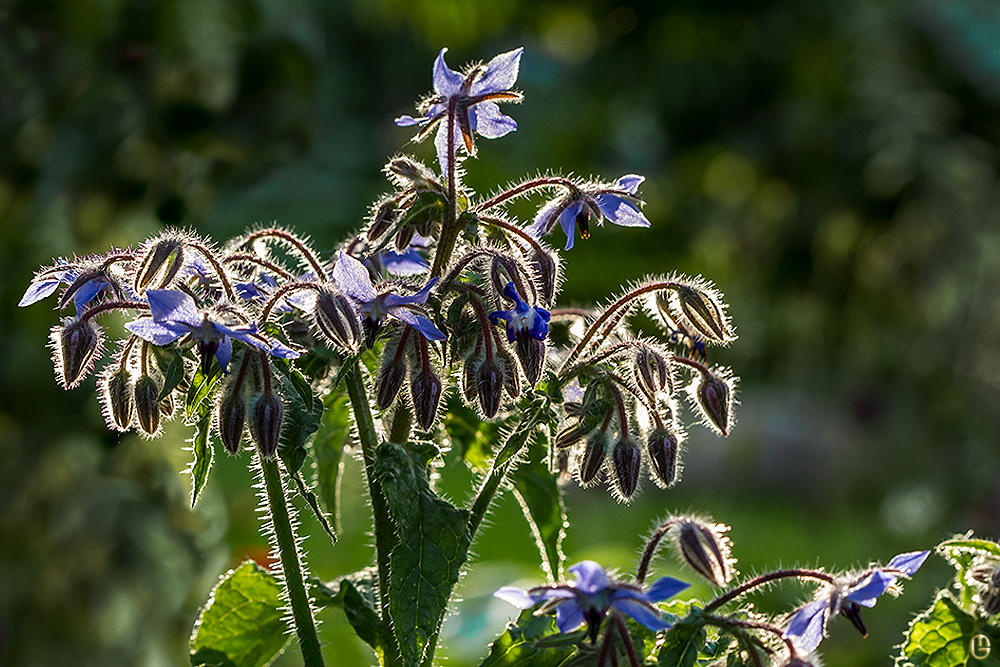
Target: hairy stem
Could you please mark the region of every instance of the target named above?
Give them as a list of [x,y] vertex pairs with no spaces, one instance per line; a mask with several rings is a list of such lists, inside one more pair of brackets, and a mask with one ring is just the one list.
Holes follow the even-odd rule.
[[787,569],[771,572],[754,578],[718,597],[703,608],[704,613],[708,613],[748,592],[772,581],[784,578],[793,578],[800,579],[807,578],[816,579],[828,583],[833,583],[833,576],[822,571],[803,569]]
[[487,210],[500,204],[510,199],[521,195],[533,189],[555,186],[562,186],[570,190],[575,190],[576,186],[571,180],[560,177],[543,177],[527,181],[498,194],[490,199],[474,206],[472,210],[475,212]]
[[283,573],[283,582],[292,612],[293,622],[306,667],[324,667],[324,662],[312,610],[303,579],[303,573],[286,501],[284,488],[277,458],[259,457],[263,475],[264,485],[276,543]]
[[355,365],[346,373],[345,382],[354,415],[359,440],[361,444],[365,470],[373,512],[373,531],[375,543],[381,613],[381,636],[385,646],[384,656],[387,665],[396,665],[400,658],[400,653],[390,621],[388,596],[385,592],[388,586],[389,572],[389,558],[394,542],[393,526],[386,501],[375,473],[375,451],[378,445],[378,436],[364,382],[359,365]]
[[447,203],[437,248],[435,252],[431,276],[436,277],[442,274],[454,249],[460,231],[457,224],[456,161],[457,153],[454,137],[454,131],[457,120],[457,99],[451,98],[448,113],[446,120],[448,165],[447,174],[448,184]]

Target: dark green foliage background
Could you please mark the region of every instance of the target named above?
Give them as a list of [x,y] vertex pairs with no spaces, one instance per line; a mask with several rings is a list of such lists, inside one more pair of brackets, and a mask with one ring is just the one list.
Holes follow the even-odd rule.
[[[744,573],[780,563],[848,567],[922,547],[969,528],[997,538],[1000,238],[997,179],[1000,126],[1000,8],[974,0],[802,3],[558,2],[447,0],[107,0],[0,2],[0,472],[0,665],[150,665],[182,663],[195,613],[219,574],[249,555],[263,560],[247,458],[218,457],[199,506],[189,511],[187,430],[175,423],[154,443],[106,432],[90,381],[71,393],[56,388],[44,342],[57,317],[44,306],[15,308],[35,268],[53,258],[135,243],[168,224],[181,224],[221,240],[259,221],[293,226],[329,250],[359,224],[369,202],[385,189],[378,169],[411,135],[391,123],[430,88],[431,62],[442,45],[453,67],[524,44],[516,134],[479,145],[481,160],[468,163],[468,184],[484,189],[539,169],[602,175],[642,172],[651,230],[600,229],[569,253],[563,304],[594,302],[645,273],[704,273],[726,294],[741,339],[713,357],[742,376],[739,424],[724,442],[694,426],[681,485],[666,493],[651,486],[627,509],[600,490],[567,489],[569,562],[589,557],[626,570],[655,518],[692,508],[729,524]],[[515,611],[490,600],[490,591],[519,577],[527,584],[543,577],[517,502],[507,495],[484,533],[442,642],[456,666],[483,658],[487,641]],[[949,570],[939,561],[923,570],[902,599],[884,601],[865,618],[873,635],[865,642],[837,622],[824,649],[828,665],[882,665],[910,615],[927,605]],[[340,544],[333,548],[310,519],[310,565],[326,580],[362,568],[369,557],[358,463],[351,459],[344,473]],[[322,613],[328,656],[340,666],[372,662],[337,608]],[[442,471],[444,492],[464,501],[470,475],[452,464]],[[760,602],[765,609],[789,610],[803,593],[783,588]],[[658,572],[694,577],[663,560]],[[404,147],[431,161],[429,144]]]

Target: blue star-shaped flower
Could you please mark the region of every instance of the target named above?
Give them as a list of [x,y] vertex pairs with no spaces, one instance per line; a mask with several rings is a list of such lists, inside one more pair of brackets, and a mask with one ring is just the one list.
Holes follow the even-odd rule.
[[232,325],[219,322],[215,313],[198,309],[191,295],[175,290],[146,290],[151,317],[134,320],[125,324],[126,329],[145,340],[159,346],[166,345],[185,335],[191,335],[199,350],[202,372],[208,375],[213,357],[218,360],[223,372],[227,372],[228,365],[232,357],[231,337],[279,357],[289,359],[298,357],[299,353],[277,341],[273,341],[259,333],[256,324]]
[[[238,296],[249,301],[254,301],[264,305],[280,287],[276,279],[268,273],[262,273],[255,282],[235,283],[234,288]],[[281,299],[273,308],[273,312],[280,313],[289,313],[297,309],[301,311],[311,311],[315,303],[315,293],[310,290],[299,290],[287,295]],[[299,277],[298,281],[309,282],[316,280],[314,272],[309,272]]]
[[391,315],[409,325],[422,334],[427,340],[436,341],[445,339],[446,335],[437,328],[430,320],[412,311],[412,307],[425,303],[433,286],[437,281],[436,277],[432,279],[420,290],[411,296],[402,296],[389,292],[379,294],[372,283],[369,272],[362,262],[341,251],[333,270],[333,276],[341,291],[357,304],[360,312],[369,347],[373,345],[377,333],[387,315]]
[[[66,269],[55,268],[43,271],[32,280],[18,305],[22,307],[31,305],[53,294],[62,285],[68,285],[67,293],[63,299],[65,301],[72,297],[78,313],[82,312],[90,302],[107,290],[121,294],[125,288],[110,281],[108,275],[100,269],[88,269],[77,266],[67,266]],[[58,264],[65,264],[65,260],[60,260]]]
[[538,306],[530,306],[520,298],[513,283],[511,282],[504,288],[503,295],[515,303],[515,307],[511,310],[490,312],[488,316],[491,323],[495,325],[504,319],[505,323],[508,342],[521,342],[531,338],[538,340],[544,340],[548,334],[550,315],[548,311]]
[[836,582],[825,591],[822,597],[804,606],[793,614],[783,636],[792,639],[803,653],[809,653],[815,650],[823,639],[827,622],[831,615],[839,613],[847,617],[865,637],[867,632],[860,616],[860,607],[874,607],[878,597],[885,593],[899,578],[912,576],[921,566],[928,556],[930,551],[920,551],[898,554],[885,566],[866,571],[861,575]]
[[525,591],[516,587],[502,587],[493,595],[523,610],[544,602],[547,610],[554,606],[556,610],[556,622],[561,633],[570,632],[586,622],[591,641],[595,643],[601,623],[609,610],[617,609],[652,631],[660,631],[670,627],[652,603],[665,600],[688,588],[689,584],[670,577],[660,578],[644,592],[639,586],[623,582],[613,582],[598,563],[587,560],[568,568],[577,577],[574,583],[536,587]]
[[516,129],[517,125],[513,119],[500,112],[497,101],[520,101],[521,95],[511,90],[517,78],[523,47],[496,56],[487,65],[474,67],[464,76],[450,69],[444,59],[447,48],[441,50],[435,62],[433,78],[434,94],[421,103],[418,109],[422,116],[418,118],[405,115],[394,120],[398,126],[422,126],[417,138],[422,139],[437,125],[435,145],[443,173],[448,171],[448,151],[447,120],[450,104],[456,105],[456,121],[453,128],[455,149],[463,143],[468,154],[475,155],[473,132],[489,139],[499,138]]
[[638,187],[645,179],[641,176],[630,174],[618,179],[611,185],[592,183],[556,198],[544,205],[536,215],[534,222],[527,231],[537,238],[549,233],[558,222],[567,236],[566,251],[574,246],[576,229],[579,228],[582,238],[587,239],[590,235],[589,223],[592,219],[599,223],[605,219],[616,225],[630,227],[650,227],[650,222],[639,209],[641,201],[636,194]]

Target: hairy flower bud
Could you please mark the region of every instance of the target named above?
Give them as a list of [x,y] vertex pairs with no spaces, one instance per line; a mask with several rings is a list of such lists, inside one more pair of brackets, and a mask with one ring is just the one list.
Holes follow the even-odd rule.
[[410,389],[414,412],[417,422],[423,430],[428,430],[434,425],[443,388],[441,381],[431,368],[425,367],[412,374],[410,381]]
[[386,172],[400,189],[429,189],[441,191],[442,187],[434,173],[423,164],[408,156],[398,156],[389,161],[385,167]]
[[219,403],[217,414],[217,426],[221,441],[228,452],[233,455],[238,454],[246,420],[246,403],[237,387],[237,390],[228,392]]
[[722,436],[727,436],[732,425],[732,404],[733,398],[731,383],[735,382],[729,375],[728,370],[713,369],[711,373],[703,373],[692,386],[693,390],[691,393],[695,404],[703,415],[707,424],[719,432]]
[[143,258],[135,275],[134,287],[138,291],[149,287],[159,289],[168,285],[177,275],[184,262],[184,244],[180,238],[168,237],[156,241],[147,251]]
[[678,294],[681,309],[685,316],[698,333],[708,340],[719,343],[726,343],[733,339],[734,335],[721,305],[714,294],[714,290],[701,290],[693,288],[684,288]]
[[176,403],[172,392],[164,396],[160,401],[161,418],[168,421],[174,414],[176,406]]
[[102,342],[102,330],[93,319],[82,319],[78,317],[64,318],[62,325],[53,327],[50,338],[52,345],[54,364],[58,378],[64,389],[74,388],[85,378],[92,368]]
[[606,432],[602,430],[597,430],[588,437],[584,450],[578,461],[578,468],[579,480],[582,485],[586,486],[594,482],[603,468],[606,453],[609,443],[609,438]]
[[504,370],[501,364],[494,358],[487,358],[478,367],[475,378],[478,398],[481,409],[488,419],[494,417],[498,411],[504,387]]
[[397,211],[397,197],[387,197],[381,201],[373,208],[371,216],[371,221],[366,232],[367,238],[372,241],[376,240],[387,232],[396,219]]
[[623,499],[629,500],[635,492],[637,488],[641,470],[641,449],[629,435],[625,434],[614,446],[611,456],[612,468],[616,487]]
[[525,336],[517,340],[516,351],[522,369],[529,384],[533,388],[540,378],[544,367],[546,348],[545,340],[538,340],[529,336]]
[[684,560],[697,572],[714,585],[720,587],[728,583],[733,574],[732,567],[733,560],[730,555],[730,542],[724,534],[730,528],[723,524],[715,524],[688,517],[674,520],[678,528],[677,543]]
[[986,614],[992,616],[1000,612],[1000,565],[994,562],[988,562],[971,568],[969,572],[973,579],[986,585],[980,591],[979,595],[981,607]]
[[361,336],[361,324],[357,314],[348,297],[338,292],[325,290],[319,293],[316,302],[315,320],[318,327],[333,344],[349,352],[353,352],[357,349]]
[[272,458],[277,452],[284,413],[284,407],[279,398],[273,393],[266,393],[259,396],[253,401],[251,409],[251,433],[257,445],[260,455],[265,458]]
[[517,399],[521,394],[520,377],[513,356],[502,350],[500,355],[504,372],[504,389],[511,399]]
[[415,233],[415,227],[409,224],[404,224],[397,233],[395,239],[395,246],[398,252],[404,252],[409,246]]
[[380,409],[385,410],[393,403],[406,377],[407,366],[404,358],[397,358],[393,356],[387,356],[379,369],[376,382],[376,404]]
[[652,465],[654,481],[662,488],[668,488],[676,482],[677,478],[681,437],[679,433],[665,427],[653,429],[649,434],[647,441],[647,454]]
[[161,420],[161,409],[158,397],[160,390],[159,385],[154,378],[148,375],[144,375],[137,380],[134,389],[135,407],[138,424],[143,434],[152,437],[159,432]]
[[554,256],[547,252],[543,252],[535,251],[532,255],[532,260],[538,280],[542,301],[547,304],[551,304],[555,296],[555,292],[559,281],[558,276],[558,264]]
[[578,442],[586,435],[587,431],[581,427],[579,423],[566,427],[557,434],[555,441],[555,447],[558,449],[564,449],[573,446]]
[[134,390],[130,373],[113,364],[104,374],[102,385],[102,401],[104,405],[104,416],[109,427],[122,432],[128,431],[131,426],[134,415]]
[[636,354],[633,365],[633,372],[637,385],[646,396],[655,402],[657,395],[661,392],[672,393],[672,384],[670,374],[670,366],[664,356],[647,347],[643,347]]
[[470,354],[464,361],[462,373],[462,383],[461,387],[464,398],[470,404],[476,401],[478,391],[476,377],[478,366],[482,358],[475,354]]

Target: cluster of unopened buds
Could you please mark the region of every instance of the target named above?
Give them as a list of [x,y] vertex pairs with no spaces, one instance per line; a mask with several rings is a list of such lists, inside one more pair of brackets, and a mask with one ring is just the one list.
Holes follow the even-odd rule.
[[[454,377],[459,395],[485,419],[494,419],[544,380],[546,394],[562,405],[563,422],[554,440],[558,467],[587,486],[609,477],[619,498],[632,498],[644,468],[661,487],[675,483],[685,434],[679,415],[683,373],[689,375],[686,393],[707,426],[726,436],[732,426],[736,379],[728,369],[707,365],[707,347],[731,343],[735,336],[720,294],[706,279],[677,276],[648,278],[598,310],[554,308],[561,278],[559,254],[542,240],[558,225],[566,235],[566,250],[604,221],[627,227],[649,227],[637,190],[644,178],[629,174],[612,182],[545,176],[518,183],[483,201],[463,189],[448,161],[461,148],[472,155],[476,133],[493,139],[517,126],[495,103],[520,99],[512,89],[521,53],[517,49],[459,75],[445,66],[442,51],[435,68],[435,94],[422,105],[422,118],[401,117],[399,125],[421,125],[421,136],[435,129],[444,178],[410,156],[396,156],[384,168],[394,189],[373,205],[366,228],[325,258],[304,238],[286,229],[261,227],[220,246],[187,231],[169,230],[132,249],[114,249],[102,255],[62,260],[38,272],[19,305],[28,305],[58,292],[58,310],[77,309],[51,331],[57,378],[66,389],[79,385],[102,356],[106,329],[97,320],[112,311],[127,313],[126,337],[101,372],[100,393],[109,427],[155,437],[182,393],[204,381],[214,397],[215,432],[228,451],[236,454],[247,430],[263,456],[273,456],[280,442],[287,382],[275,377],[276,360],[291,360],[315,382],[368,348],[380,355],[372,395],[387,420],[402,411],[425,433],[438,427],[442,402]],[[548,192],[533,221],[521,226],[505,216],[504,206],[515,198]],[[662,338],[636,337],[627,321],[641,307],[662,323]],[[456,104],[459,120],[448,142],[447,105]],[[558,347],[551,344],[550,326],[564,329]]]

